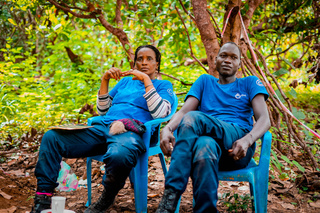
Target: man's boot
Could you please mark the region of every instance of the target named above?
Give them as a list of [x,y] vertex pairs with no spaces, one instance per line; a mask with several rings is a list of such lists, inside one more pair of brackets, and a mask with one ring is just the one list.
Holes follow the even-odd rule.
[[106,190],[107,189],[104,189],[101,195],[98,200],[98,201],[91,205],[86,209],[84,213],[101,213],[106,211],[111,207],[114,202],[115,198],[115,195],[108,194]]
[[156,213],[174,213],[176,209],[178,202],[180,198],[180,194],[173,189],[169,188],[168,188],[164,190],[164,194],[160,202],[157,211],[156,209]]
[[[42,194],[36,194],[34,200],[34,206],[32,208],[31,213],[39,213],[43,210],[47,209],[51,209],[51,199],[52,195],[51,193],[44,193]],[[49,195],[51,194],[51,196]]]

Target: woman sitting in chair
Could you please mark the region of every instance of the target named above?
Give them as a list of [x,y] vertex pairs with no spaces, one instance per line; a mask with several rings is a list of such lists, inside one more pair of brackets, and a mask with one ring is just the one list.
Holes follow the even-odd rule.
[[[37,180],[37,189],[34,201],[34,206],[32,212],[40,213],[43,209],[50,209],[51,200],[55,187],[57,187],[57,180],[62,157],[69,158],[87,157],[98,155],[104,155],[105,173],[103,180],[104,189],[98,201],[90,206],[85,212],[87,213],[96,212],[104,212],[113,204],[115,197],[120,189],[124,186],[126,178],[128,177],[131,170],[136,164],[138,156],[143,153],[146,149],[142,139],[141,124],[153,119],[167,116],[171,111],[171,106],[174,100],[173,96],[172,85],[169,81],[155,79],[157,73],[160,69],[161,55],[158,49],[151,45],[139,46],[135,52],[134,65],[134,69],[122,72],[119,68],[112,68],[103,74],[97,101],[97,109],[100,115],[99,119],[93,119],[92,125],[94,127],[81,130],[51,130],[45,133],[42,140],[39,153],[39,158],[36,166],[35,173]],[[120,134],[110,131],[111,123],[120,119],[134,123],[133,127],[137,127],[138,131],[130,130]],[[109,93],[108,85],[111,78],[117,80],[121,79]],[[124,77],[129,75],[133,75],[133,77]]]

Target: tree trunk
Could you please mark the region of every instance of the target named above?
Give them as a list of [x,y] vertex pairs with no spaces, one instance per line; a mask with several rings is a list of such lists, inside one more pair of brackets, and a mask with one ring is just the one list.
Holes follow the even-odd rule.
[[216,76],[214,77],[218,77],[218,73],[215,68],[215,59],[217,55],[220,48],[214,28],[211,22],[210,17],[206,10],[207,10],[207,1],[205,0],[192,0],[193,11],[195,19],[195,21],[200,33],[201,39],[204,45],[206,52],[209,69],[208,74]]
[[226,8],[226,12],[224,16],[224,22],[223,26],[225,25],[226,21],[228,15],[230,10],[233,8],[233,9],[229,18],[222,40],[222,44],[226,43],[230,41],[235,43],[239,46],[241,31],[241,23],[240,18],[238,14],[239,11],[241,6],[241,0],[229,0],[228,4]]

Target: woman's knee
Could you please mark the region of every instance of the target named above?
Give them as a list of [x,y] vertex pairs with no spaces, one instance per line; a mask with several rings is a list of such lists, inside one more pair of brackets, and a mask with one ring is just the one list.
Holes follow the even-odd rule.
[[57,131],[51,130],[48,131],[44,134],[42,138],[40,147],[43,148],[48,147],[49,145],[53,145],[52,144],[55,139],[57,133],[55,132]]
[[138,156],[134,154],[129,149],[125,147],[120,145],[119,147],[114,147],[110,148],[104,156],[104,163],[108,166],[119,169],[128,168],[132,168],[136,165]]

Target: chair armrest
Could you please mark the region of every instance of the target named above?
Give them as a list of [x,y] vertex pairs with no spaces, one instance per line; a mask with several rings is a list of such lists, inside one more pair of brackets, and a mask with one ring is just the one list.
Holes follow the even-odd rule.
[[259,164],[262,162],[267,162],[269,165],[271,149],[272,139],[272,135],[268,130],[261,138],[261,150],[260,155]]
[[102,120],[103,116],[97,116],[89,118],[88,117],[87,124],[89,127],[91,125],[93,121],[97,121]]

